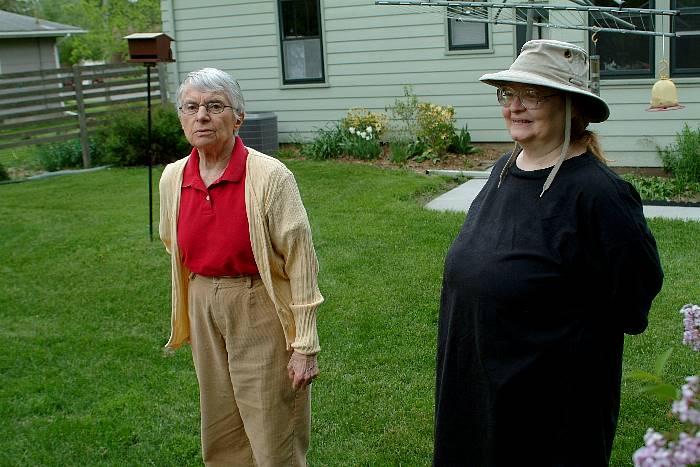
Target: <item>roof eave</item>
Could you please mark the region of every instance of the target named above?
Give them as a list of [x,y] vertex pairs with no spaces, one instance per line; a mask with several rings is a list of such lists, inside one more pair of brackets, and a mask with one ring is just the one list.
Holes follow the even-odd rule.
[[84,34],[88,31],[78,29],[80,30],[62,30],[40,31],[12,31],[0,32],[0,38],[20,38],[43,37],[56,37],[69,36],[75,34]]

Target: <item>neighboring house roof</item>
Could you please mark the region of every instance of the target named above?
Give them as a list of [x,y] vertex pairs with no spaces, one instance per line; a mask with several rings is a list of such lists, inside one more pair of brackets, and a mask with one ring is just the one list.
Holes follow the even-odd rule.
[[78,27],[53,22],[0,10],[0,38],[46,37],[52,37],[65,36],[73,34],[84,34],[86,31]]

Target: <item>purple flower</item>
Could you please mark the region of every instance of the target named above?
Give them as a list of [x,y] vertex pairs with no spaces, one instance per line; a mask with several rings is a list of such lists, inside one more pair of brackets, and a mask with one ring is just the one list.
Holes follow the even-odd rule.
[[672,407],[672,412],[677,416],[679,420],[697,425],[700,425],[700,379],[698,376],[686,377],[687,384],[683,385],[681,389],[681,399],[673,402]]
[[661,434],[649,428],[644,437],[645,441],[645,447],[638,449],[633,456],[634,465],[637,467],[685,467],[700,462],[700,432],[693,435],[683,432],[680,434],[677,442],[670,442]]
[[683,335],[683,344],[689,346],[695,351],[700,351],[700,307],[693,304],[684,305],[680,311],[684,316],[684,325],[685,329]]

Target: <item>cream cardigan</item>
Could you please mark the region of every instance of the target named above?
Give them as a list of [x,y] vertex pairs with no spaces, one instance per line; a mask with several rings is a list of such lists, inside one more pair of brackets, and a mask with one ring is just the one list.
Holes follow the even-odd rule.
[[[253,254],[263,283],[276,308],[287,342],[287,348],[309,355],[317,353],[320,349],[316,326],[316,309],[324,301],[317,284],[318,263],[313,245],[309,222],[293,175],[283,164],[276,159],[249,148],[249,153],[246,164],[245,201]],[[160,181],[160,219],[159,232],[166,249],[171,255],[172,294],[171,332],[166,348],[177,348],[189,341],[188,292],[189,271],[181,261],[177,243],[177,222],[183,174],[189,156],[165,166]]]

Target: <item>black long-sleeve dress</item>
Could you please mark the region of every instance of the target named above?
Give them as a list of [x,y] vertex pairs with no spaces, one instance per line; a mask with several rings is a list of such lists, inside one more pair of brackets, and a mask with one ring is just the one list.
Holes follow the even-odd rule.
[[506,158],[499,160],[482,192],[475,198],[463,226],[446,256],[439,322],[436,389],[435,466],[603,466],[609,461],[619,409],[620,382],[624,333],[637,334],[646,329],[648,310],[662,283],[663,275],[654,239],[645,222],[638,193],[591,154],[585,154],[565,161],[548,191],[540,198],[543,182],[551,169],[523,171],[512,165],[499,189],[497,180]]

